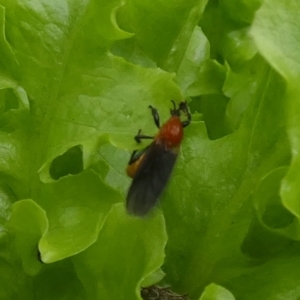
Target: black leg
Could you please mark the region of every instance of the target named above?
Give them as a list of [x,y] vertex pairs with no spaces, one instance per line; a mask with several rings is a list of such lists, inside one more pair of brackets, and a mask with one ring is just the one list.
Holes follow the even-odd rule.
[[181,122],[183,127],[185,127],[189,125],[190,124],[190,120],[185,120],[187,121],[183,121]]
[[159,115],[157,109],[156,109],[150,105],[149,106],[149,107],[151,110],[152,115],[156,126],[159,128],[160,128],[160,122]]
[[187,116],[187,120],[182,122],[183,127],[185,127],[189,125],[191,120],[191,115],[190,113],[186,102],[181,102],[179,105],[179,110],[180,110]]
[[173,107],[174,111],[178,110],[176,108],[176,104],[174,100],[171,100],[172,104],[173,102]]
[[137,150],[134,150],[131,155],[130,158],[129,162],[128,163],[129,165],[133,163],[135,160],[136,162],[136,156]]
[[153,136],[149,136],[140,134],[141,132],[141,128],[138,132],[138,134],[133,138],[135,139],[137,143],[141,143],[141,140],[144,139],[154,139],[154,138]]
[[[133,163],[144,153],[146,148],[142,150],[134,150],[131,155],[130,159],[128,163],[129,165]],[[151,136],[143,135],[141,133],[141,129],[140,129],[137,134],[134,138],[135,139],[137,143],[141,143],[141,140],[144,139],[153,139],[155,138]]]

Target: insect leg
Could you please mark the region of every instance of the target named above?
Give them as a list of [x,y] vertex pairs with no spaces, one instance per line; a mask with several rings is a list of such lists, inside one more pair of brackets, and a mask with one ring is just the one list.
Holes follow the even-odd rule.
[[[176,108],[176,104],[174,100],[171,100],[172,104],[173,102],[173,107],[174,111],[178,110]],[[179,109],[180,111],[180,108]]]
[[185,127],[189,125],[191,120],[191,115],[186,102],[181,102],[179,105],[178,111],[179,110],[180,110],[186,114],[187,118],[188,119],[182,122],[183,127]]
[[[131,155],[130,159],[128,163],[129,165],[133,163],[143,154],[144,154],[146,148],[142,150],[134,150]],[[141,140],[144,139],[153,139],[155,138],[151,136],[143,135],[141,133],[141,129],[140,129],[137,134],[134,138],[135,139],[137,143],[141,143]]]
[[138,132],[138,134],[133,138],[135,139],[137,143],[141,143],[141,140],[144,139],[154,139],[154,137],[152,136],[142,135],[141,132],[141,128]]
[[157,109],[156,109],[150,105],[149,106],[149,107],[151,110],[152,115],[156,126],[159,128],[160,128],[160,122],[159,115]]
[[131,155],[128,163],[129,165],[136,161],[137,159],[137,158],[136,154],[138,150],[134,150]]
[[190,123],[190,120],[185,120],[187,121],[183,121],[181,122],[183,127],[187,127]]

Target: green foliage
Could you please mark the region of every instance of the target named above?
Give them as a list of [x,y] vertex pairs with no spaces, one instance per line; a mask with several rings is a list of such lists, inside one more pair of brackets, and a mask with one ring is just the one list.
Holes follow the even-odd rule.
[[[140,299],[140,288],[154,284],[165,285],[180,295],[188,294],[191,300],[250,300],[299,299],[300,227],[300,87],[300,58],[299,54],[300,32],[300,2],[276,0],[176,0],[161,1],[137,0],[0,0],[0,295],[0,299],[93,299]],[[194,121],[186,129],[177,165],[159,204],[147,217],[141,219],[127,215],[123,205],[130,181],[124,172],[131,150],[136,147],[133,137],[140,128],[147,134],[156,134],[148,108],[149,104],[157,107],[163,121],[168,118],[171,98],[177,101],[188,99]]]

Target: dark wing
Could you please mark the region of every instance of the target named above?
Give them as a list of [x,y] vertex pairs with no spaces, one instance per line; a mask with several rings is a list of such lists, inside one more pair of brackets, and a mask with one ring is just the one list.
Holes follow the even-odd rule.
[[177,153],[176,149],[167,149],[164,144],[158,144],[153,142],[149,147],[144,155],[144,157],[133,179],[127,195],[127,209],[128,213],[141,216],[146,215],[153,206],[154,206],[167,183],[173,169],[177,157]]

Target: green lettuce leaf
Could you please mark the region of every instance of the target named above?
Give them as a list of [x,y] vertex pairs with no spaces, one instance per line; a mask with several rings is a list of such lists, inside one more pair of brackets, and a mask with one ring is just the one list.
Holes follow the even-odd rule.
[[[165,246],[166,236],[163,217],[161,212],[157,213],[151,218],[147,220],[132,217],[127,215],[122,204],[117,204],[111,210],[103,227],[99,233],[98,241],[87,250],[73,258],[75,265],[76,271],[84,286],[90,299],[116,298],[121,299],[139,299],[140,287],[141,282],[152,273],[156,271],[163,262],[164,257],[163,250]],[[152,284],[155,282],[150,282],[148,277],[148,283]],[[94,257],[98,257],[96,261]],[[89,280],[93,278],[97,280]],[[119,293],[122,289],[122,294]]]

